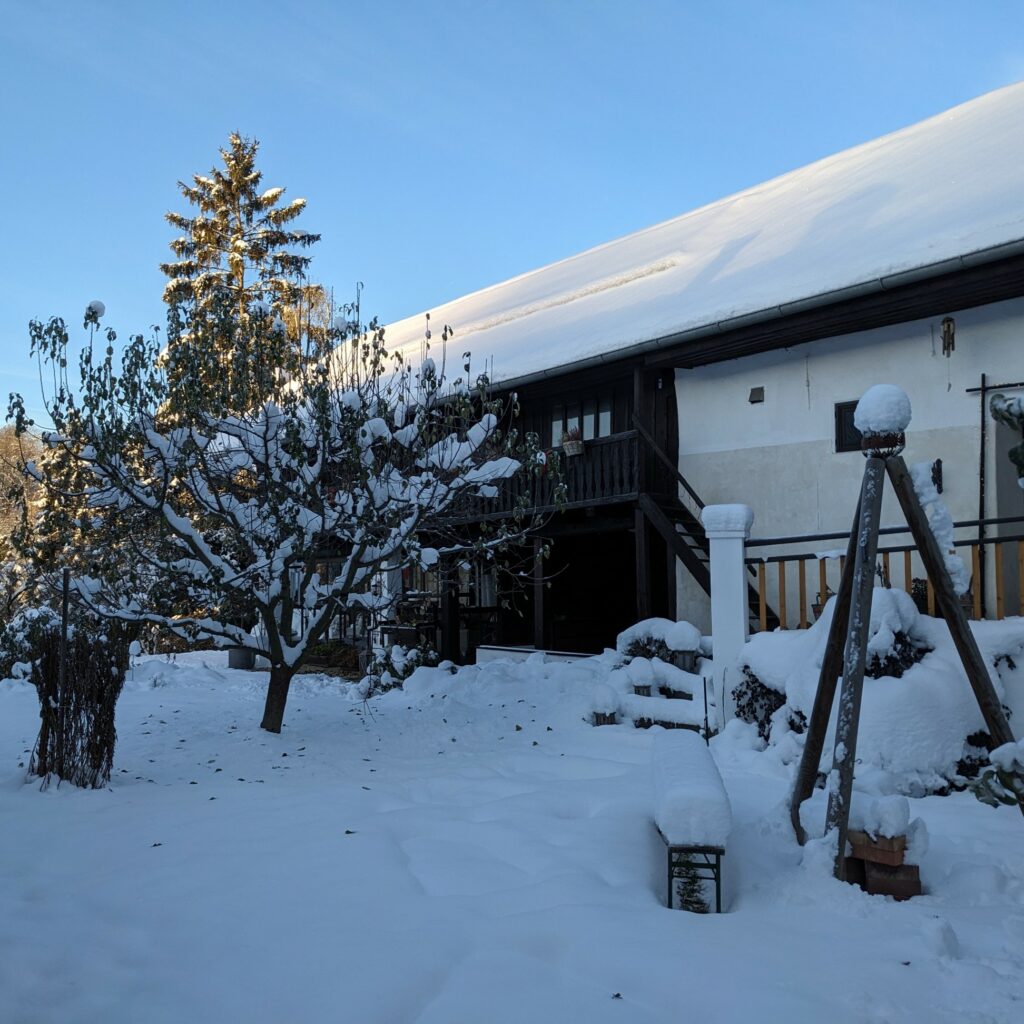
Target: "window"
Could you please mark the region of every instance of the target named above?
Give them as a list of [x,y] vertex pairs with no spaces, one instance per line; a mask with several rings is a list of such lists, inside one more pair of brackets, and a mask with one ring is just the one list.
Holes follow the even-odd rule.
[[560,446],[563,433],[575,426],[580,430],[584,441],[609,436],[612,432],[612,419],[613,402],[611,396],[583,400],[581,403],[574,403],[567,405],[556,405],[551,408],[550,425],[550,442],[553,447]]
[[857,451],[861,451],[861,433],[854,424],[854,412],[858,401],[849,401],[835,404],[835,449],[837,453]]

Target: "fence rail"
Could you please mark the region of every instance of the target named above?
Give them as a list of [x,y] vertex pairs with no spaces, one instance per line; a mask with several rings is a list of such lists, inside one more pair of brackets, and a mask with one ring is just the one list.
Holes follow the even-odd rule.
[[[827,598],[832,595],[845,566],[846,549],[838,550],[786,552],[746,557],[746,563],[757,575],[759,629],[767,630],[769,603],[776,597],[780,628],[806,628],[818,617]],[[1024,531],[988,537],[983,528],[1024,524],[1024,515],[954,522],[954,530],[973,532],[973,536],[953,540],[954,548],[965,552],[972,583],[963,600],[968,617],[978,620],[986,616],[988,601],[981,585],[983,561],[991,559],[995,618],[1024,613]],[[921,610],[935,615],[935,592],[927,579],[913,544],[895,544],[879,548],[876,570],[883,586],[899,586],[913,597]],[[756,539],[747,542],[747,549],[848,541],[849,532]],[[910,533],[906,526],[882,528],[883,537]],[[795,571],[796,585],[796,594],[789,588]],[[808,563],[817,562],[816,575]],[[812,584],[816,600],[810,600]]]

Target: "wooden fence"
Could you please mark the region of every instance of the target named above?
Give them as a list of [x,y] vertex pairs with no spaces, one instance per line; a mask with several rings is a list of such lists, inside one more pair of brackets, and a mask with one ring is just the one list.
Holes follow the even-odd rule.
[[[843,549],[776,553],[746,557],[746,563],[756,575],[759,630],[768,629],[769,608],[777,612],[780,628],[807,628],[817,618],[827,600],[837,588],[846,560],[847,534],[836,533],[784,538],[753,539],[747,543],[747,550],[843,541]],[[1008,615],[1024,615],[1024,533],[986,537],[986,527],[1024,523],[1024,516],[954,523],[955,530],[974,535],[953,542],[971,574],[971,587],[962,599],[969,619],[1004,618]],[[880,585],[903,588],[928,615],[935,615],[935,594],[913,545],[902,544],[880,547],[876,569]],[[884,535],[908,534],[906,527],[890,527],[879,531]],[[994,600],[994,617],[988,610]]]

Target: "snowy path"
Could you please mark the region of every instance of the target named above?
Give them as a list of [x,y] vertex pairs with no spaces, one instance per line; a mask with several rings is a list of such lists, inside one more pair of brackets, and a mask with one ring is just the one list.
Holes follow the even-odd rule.
[[585,670],[463,672],[442,695],[392,693],[367,709],[333,681],[302,680],[293,694],[281,737],[258,731],[262,676],[207,668],[224,656],[192,655],[172,666],[148,660],[121,701],[114,785],[102,792],[38,791],[18,767],[37,730],[35,693],[23,684],[0,684],[0,1022],[32,1022],[327,1021],[436,1024],[585,1021],[589,1024],[700,1021],[1020,1021],[1024,1017],[1024,824],[1012,809],[988,810],[967,796],[911,802],[929,824],[933,844],[921,872],[933,894],[901,906],[833,882],[819,865],[805,865],[784,824],[785,768],[727,738],[715,747],[735,813],[724,881],[729,914],[701,917],[661,907],[664,854],[650,825],[649,734],[626,728],[591,728],[581,721],[592,682]]

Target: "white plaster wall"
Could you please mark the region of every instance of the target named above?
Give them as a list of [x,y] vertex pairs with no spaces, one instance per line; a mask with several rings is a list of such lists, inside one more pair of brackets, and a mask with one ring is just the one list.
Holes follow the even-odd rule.
[[[834,405],[856,399],[873,383],[894,383],[908,392],[914,411],[905,456],[908,463],[943,459],[945,500],[955,520],[977,518],[979,506],[980,399],[965,390],[979,385],[982,372],[990,384],[1024,380],[1024,299],[954,313],[957,347],[949,359],[941,355],[940,317],[820,341],[676,373],[680,442],[680,469],[706,503],[743,502],[755,510],[754,537],[784,536],[849,530],[865,462],[859,452],[835,453]],[[1005,437],[997,444],[995,426],[989,417],[987,516],[1007,515],[1024,507],[1016,481],[996,460],[1005,458]],[[706,629],[707,600],[685,572],[679,573],[679,614]],[[903,521],[890,490],[883,501],[883,524],[894,525]],[[752,387],[764,387],[764,403],[751,405],[747,400]],[[787,581],[787,606],[795,607],[796,578]],[[812,562],[808,574],[817,590],[817,568]]]

